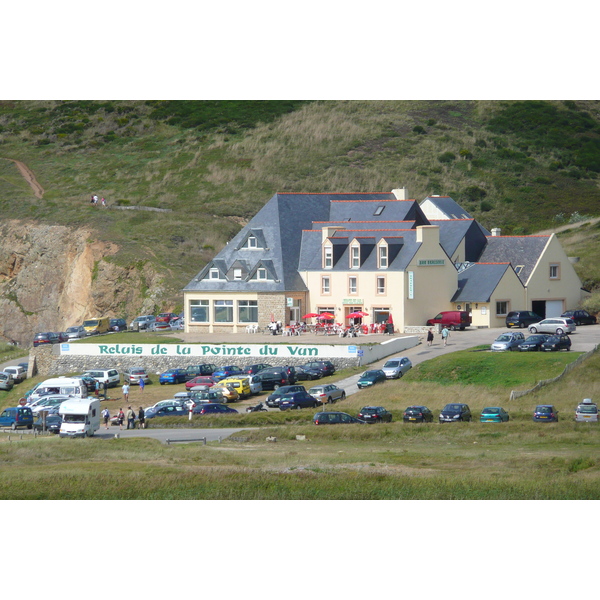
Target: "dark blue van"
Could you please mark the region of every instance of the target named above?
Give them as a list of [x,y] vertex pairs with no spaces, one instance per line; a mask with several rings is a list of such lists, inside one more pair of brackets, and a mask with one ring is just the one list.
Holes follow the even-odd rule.
[[31,408],[19,406],[19,407],[6,408],[0,415],[0,427],[8,427],[15,429],[18,427],[27,427],[27,429],[32,429],[34,420]]

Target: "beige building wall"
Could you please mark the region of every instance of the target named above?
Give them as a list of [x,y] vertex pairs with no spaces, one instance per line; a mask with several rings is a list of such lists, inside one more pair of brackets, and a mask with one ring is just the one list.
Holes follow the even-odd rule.
[[[527,292],[525,308],[531,310],[531,303],[536,300],[555,301],[562,302],[562,312],[579,307],[582,299],[581,282],[556,236],[552,234],[544,250],[527,283]],[[557,277],[551,277],[551,267],[557,267]]]

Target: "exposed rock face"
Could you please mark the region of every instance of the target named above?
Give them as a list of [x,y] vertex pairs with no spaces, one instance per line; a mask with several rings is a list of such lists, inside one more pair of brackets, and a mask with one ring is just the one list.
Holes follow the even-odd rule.
[[154,301],[144,303],[144,291],[160,289],[162,281],[152,268],[121,267],[107,260],[119,250],[115,244],[94,241],[94,233],[89,229],[34,224],[17,221],[5,221],[0,227],[0,336],[27,346],[31,344],[33,335],[39,331],[64,331],[68,326],[80,324],[87,318],[104,316],[123,317],[145,310],[154,311]]

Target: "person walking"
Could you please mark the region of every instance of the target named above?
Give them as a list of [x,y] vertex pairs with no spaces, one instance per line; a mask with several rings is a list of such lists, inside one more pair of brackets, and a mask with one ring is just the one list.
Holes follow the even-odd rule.
[[128,383],[124,383],[124,384],[122,387],[122,392],[124,401],[127,402],[129,398],[129,385]]
[[105,408],[102,413],[104,421],[105,427],[108,431],[109,427],[110,413],[108,408]]
[[143,393],[145,387],[145,383],[143,378],[141,377],[140,376],[139,383],[140,392]]
[[144,409],[140,406],[139,408],[138,417],[139,428],[144,430],[145,426],[145,413]]
[[104,197],[102,197],[101,200],[101,205],[104,207],[106,207],[106,202]]
[[441,336],[443,341],[443,345],[444,347],[447,346],[447,342],[449,337],[449,329],[448,331],[447,327],[444,327],[441,332]]
[[428,346],[431,346],[433,342],[434,338],[433,330],[430,328],[427,334],[427,342]]
[[101,383],[97,380],[96,379],[95,388],[95,395],[98,396],[99,396],[100,384]]
[[131,407],[129,405],[128,410],[126,415],[127,421],[127,426],[126,428],[128,431],[131,427],[131,429],[135,429],[135,414]]
[[105,380],[103,384],[103,396],[106,401],[107,398],[108,384],[108,380]]
[[123,424],[125,416],[123,412],[122,408],[119,409],[118,418],[119,428],[122,429]]

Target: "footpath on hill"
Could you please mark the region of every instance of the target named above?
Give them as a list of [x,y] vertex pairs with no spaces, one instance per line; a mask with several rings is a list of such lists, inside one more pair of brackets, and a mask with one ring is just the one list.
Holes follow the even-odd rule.
[[1,157],[5,160],[13,162],[17,167],[19,171],[32,190],[34,194],[38,199],[42,198],[45,190],[42,187],[37,181],[34,174],[29,167],[22,162],[15,159]]

